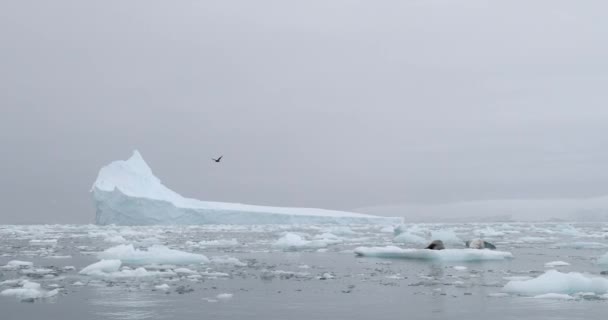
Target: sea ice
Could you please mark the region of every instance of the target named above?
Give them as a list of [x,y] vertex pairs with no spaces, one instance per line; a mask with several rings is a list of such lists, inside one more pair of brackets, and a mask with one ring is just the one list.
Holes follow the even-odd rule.
[[208,263],[209,259],[205,256],[201,254],[195,254],[167,248],[166,246],[154,245],[144,250],[135,249],[133,245],[118,245],[98,254],[99,259],[117,259],[122,261],[122,263],[143,265],[150,264],[174,264],[178,265],[183,264]]
[[608,264],[608,253],[605,254],[599,258],[597,262],[599,263],[597,264]]
[[586,275],[574,272],[567,273],[563,273],[556,270],[550,270],[538,277],[530,280],[514,281],[510,281],[504,286],[503,291],[511,293],[517,293],[527,295],[536,295],[548,293],[552,293],[571,294],[579,292],[593,292],[597,294],[608,293],[608,279]]
[[96,224],[139,225],[188,224],[335,224],[343,225],[350,224],[398,224],[404,220],[399,217],[384,217],[355,213],[320,209],[272,207],[249,205],[234,203],[207,202],[194,199],[185,198],[163,185],[136,150],[132,157],[125,161],[115,161],[101,169],[92,188],[96,209]]
[[484,250],[472,249],[451,249],[439,250],[417,249],[404,249],[393,246],[388,246],[386,247],[359,247],[355,249],[355,255],[384,258],[416,259],[427,260],[452,261],[472,261],[495,260],[502,260],[514,257],[510,252],[497,251],[482,249]]

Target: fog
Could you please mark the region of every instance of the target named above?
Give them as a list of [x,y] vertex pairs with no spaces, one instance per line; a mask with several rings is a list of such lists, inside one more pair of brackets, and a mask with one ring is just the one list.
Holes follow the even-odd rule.
[[[502,199],[575,199],[608,195],[608,92],[605,87],[608,79],[606,1],[374,1],[54,1],[0,1],[0,223],[91,223],[95,213],[89,191],[100,167],[114,160],[127,158],[137,148],[164,184],[186,196],[206,200],[350,210],[365,208]],[[424,215],[417,211],[378,211],[382,214]],[[210,159],[224,154],[220,165]]]

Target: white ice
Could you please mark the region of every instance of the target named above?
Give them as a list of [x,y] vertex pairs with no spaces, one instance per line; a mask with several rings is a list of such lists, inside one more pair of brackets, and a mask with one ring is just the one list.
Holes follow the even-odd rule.
[[12,260],[11,260],[4,266],[0,267],[0,269],[11,270],[13,270],[25,268],[31,268],[33,265],[33,263],[28,261]]
[[25,280],[21,282],[21,288],[13,288],[4,290],[0,292],[0,295],[5,296],[14,296],[19,299],[22,300],[32,299],[47,298],[54,296],[59,293],[59,289],[56,289],[49,291],[42,289],[40,284],[35,282]]
[[571,265],[567,262],[561,261],[553,261],[545,263],[545,267],[547,268],[551,268],[563,266],[567,266]]
[[102,273],[106,273],[115,272],[119,270],[122,264],[121,260],[111,259],[113,260],[102,260],[98,262],[92,264],[82,269],[79,273],[85,275],[92,275]]
[[287,233],[273,244],[274,248],[279,248],[285,250],[313,249],[318,248],[324,248],[329,244],[323,240],[307,240],[300,235],[293,233]]
[[593,292],[597,294],[608,293],[608,279],[574,272],[567,273],[563,273],[556,270],[549,270],[539,277],[529,280],[515,281],[511,281],[506,284],[503,289],[504,292],[524,294],[525,295],[537,295],[549,293],[571,294],[581,292]]
[[513,258],[513,255],[509,252],[489,250],[467,249],[451,249],[439,250],[417,249],[404,249],[393,246],[385,247],[359,247],[354,250],[356,255],[363,256],[385,258],[415,259],[428,260],[451,261],[472,261],[495,260],[501,260]]
[[108,249],[98,254],[99,259],[116,259],[121,260],[123,263],[130,264],[144,265],[149,264],[174,264],[178,265],[183,264],[208,263],[209,259],[205,256],[201,254],[197,254],[171,249],[165,246],[155,245],[148,247],[147,250],[141,250],[137,249],[132,245],[119,245]]
[[349,212],[319,209],[274,207],[259,206],[231,203],[209,202],[186,198],[164,186],[155,175],[139,153],[135,151],[131,158],[125,161],[115,161],[104,167],[100,171],[92,189],[97,211],[96,222],[100,224],[135,225],[180,224],[326,224],[397,224],[402,222],[403,218],[391,217],[383,217]]

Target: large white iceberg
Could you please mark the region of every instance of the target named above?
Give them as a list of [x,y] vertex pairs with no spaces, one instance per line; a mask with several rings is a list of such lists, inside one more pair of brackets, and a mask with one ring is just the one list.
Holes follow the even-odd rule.
[[400,224],[403,219],[399,217],[384,217],[355,213],[320,209],[302,208],[269,207],[231,203],[209,202],[184,197],[164,186],[143,159],[139,152],[135,151],[132,157],[125,161],[115,161],[101,169],[92,189],[96,207],[96,223],[104,225],[110,224],[125,225],[211,224]]
[[385,247],[359,247],[354,250],[355,254],[359,256],[363,256],[383,258],[410,259],[449,261],[472,261],[495,260],[503,260],[513,258],[513,255],[509,252],[496,251],[492,250],[466,249],[450,249],[440,250],[418,249],[405,249],[394,246],[387,246]]

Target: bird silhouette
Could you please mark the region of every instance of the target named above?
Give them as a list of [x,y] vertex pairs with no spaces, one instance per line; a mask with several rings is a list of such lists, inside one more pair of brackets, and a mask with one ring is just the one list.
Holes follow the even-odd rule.
[[224,155],[220,156],[220,157],[216,159],[213,158],[211,159],[217,163],[219,163],[221,160],[223,156]]

